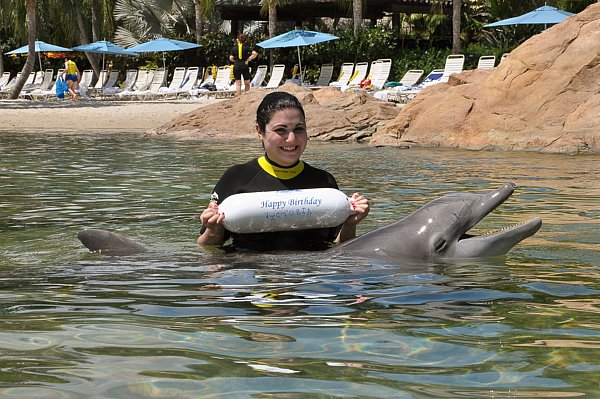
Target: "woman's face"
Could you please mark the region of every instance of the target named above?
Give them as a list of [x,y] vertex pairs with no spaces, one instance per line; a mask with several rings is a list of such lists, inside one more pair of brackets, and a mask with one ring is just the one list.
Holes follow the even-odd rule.
[[257,131],[263,142],[268,158],[279,165],[284,166],[291,166],[297,162],[304,151],[306,147],[308,138],[305,119],[299,109],[292,108],[277,111],[272,115],[271,119],[266,125],[264,134],[260,130],[257,124]]

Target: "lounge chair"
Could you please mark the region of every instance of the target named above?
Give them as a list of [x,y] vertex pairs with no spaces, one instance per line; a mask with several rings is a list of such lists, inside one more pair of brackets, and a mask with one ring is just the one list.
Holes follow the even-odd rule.
[[87,87],[89,87],[93,79],[94,73],[92,69],[87,69],[83,71],[82,70],[81,76],[80,83],[79,81],[80,86],[83,85]]
[[[347,84],[339,86],[342,91],[346,91],[347,90],[354,87],[359,87],[361,82],[366,78],[369,68],[369,64],[366,62],[360,62],[355,64],[354,70]],[[375,61],[374,61],[372,66],[375,65]]]
[[153,78],[149,87],[147,90],[140,90],[132,92],[132,95],[136,97],[140,100],[148,99],[148,98],[152,99],[158,92],[159,94],[159,89],[164,86],[167,74],[167,71],[163,68],[157,68],[154,73]]
[[[21,75],[21,72],[18,72],[15,78],[13,79],[3,87],[0,91],[0,97],[8,97],[12,91],[17,82]],[[23,87],[31,86],[35,78],[35,72],[31,72],[24,84]]]
[[42,81],[36,84],[35,83],[28,87],[24,86],[23,91],[18,96],[22,98],[33,99],[31,93],[35,92],[46,91],[50,89],[53,83],[53,79],[54,71],[53,69],[47,69],[41,74],[42,78]]
[[34,90],[29,93],[30,97],[34,100],[41,100],[56,99],[56,82],[62,74],[65,69],[59,69],[57,72],[56,77],[49,89],[45,90]]
[[391,93],[388,97],[388,101],[392,101],[396,102],[405,103],[409,101],[413,98],[425,88],[442,82],[442,78],[444,74],[444,70],[440,69],[434,69],[429,73],[421,83],[415,86],[404,86],[394,87],[395,91],[393,95]]
[[330,63],[321,65],[319,76],[316,83],[313,85],[305,85],[312,89],[316,89],[328,86],[330,82],[333,75],[333,68],[334,70],[333,64]]
[[101,70],[95,85],[94,86],[89,88],[90,91],[100,91],[104,85],[106,81],[107,77],[107,71],[105,70]]
[[134,98],[136,93],[148,90],[153,81],[155,70],[153,69],[138,69],[137,76],[135,81],[130,88],[125,88],[125,89],[114,94],[113,98],[121,100],[125,100]]
[[199,71],[199,67],[190,67],[186,70],[180,85],[176,88],[171,88],[167,91],[161,90],[158,96],[162,96],[164,99],[171,98],[178,98],[184,95],[190,96],[190,92],[196,84],[198,77]]
[[176,67],[173,74],[170,84],[167,86],[160,87],[154,97],[159,97],[165,95],[169,93],[175,93],[181,86],[186,75],[186,67]]
[[118,98],[116,95],[122,92],[127,91],[131,91],[136,82],[138,75],[138,70],[134,69],[129,69],[131,70],[127,70],[126,75],[125,81],[119,86],[115,86],[108,88],[104,89],[101,95],[103,98],[112,99]]
[[7,84],[10,80],[10,72],[4,72],[0,78],[0,91],[3,87],[3,86]]
[[[399,81],[392,82],[386,83],[384,82],[383,86],[384,88],[372,94],[374,97],[385,101],[395,101],[397,92],[402,91],[413,90],[418,88],[416,85],[419,80],[422,76],[424,72],[423,70],[408,70]],[[377,81],[377,85],[381,84]],[[387,65],[390,66],[391,62]]]
[[186,72],[186,75],[179,89],[175,93],[175,99],[186,95],[190,98],[190,92],[193,88],[197,86],[198,78],[200,71],[200,67],[189,67]]
[[340,72],[336,81],[329,83],[329,86],[334,86],[340,87],[347,84],[352,76],[354,69],[354,64],[352,63],[345,63],[341,65],[341,67]]
[[381,90],[387,82],[391,71],[392,63],[392,59],[380,59],[376,61],[377,63],[374,71],[370,74],[371,86],[373,90]]
[[266,88],[270,89],[271,88],[278,88],[281,83],[285,70],[285,65],[281,64],[278,64],[274,65],[268,82],[266,86]]
[[253,78],[250,83],[251,88],[261,87],[265,79],[266,75],[268,71],[268,66],[266,65],[259,65],[257,68]]
[[493,56],[481,56],[478,61],[477,69],[493,69],[495,66],[495,61],[496,57],[492,55]]
[[453,74],[462,72],[464,65],[464,61],[465,57],[461,54],[454,55],[449,55],[446,59],[443,76],[440,81],[443,82],[447,82],[451,74]]

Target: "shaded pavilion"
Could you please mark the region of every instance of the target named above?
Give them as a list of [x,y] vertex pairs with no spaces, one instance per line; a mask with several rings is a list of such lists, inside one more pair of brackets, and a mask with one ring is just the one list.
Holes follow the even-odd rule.
[[[330,18],[334,19],[345,18],[352,18],[352,9],[338,0],[295,0],[277,8],[277,17],[279,21],[295,21],[297,26],[301,26],[304,21],[310,21],[316,18]],[[363,19],[375,21],[387,17],[391,17],[393,26],[398,30],[400,25],[400,14],[432,14],[434,7],[440,7],[439,1],[427,0],[365,0],[363,7]],[[261,7],[258,0],[252,0],[244,4],[220,4],[216,6],[222,18],[231,21],[231,27],[238,26],[239,21],[268,21],[268,16],[260,13]],[[447,15],[452,15],[452,0],[444,0],[441,4],[442,12]]]

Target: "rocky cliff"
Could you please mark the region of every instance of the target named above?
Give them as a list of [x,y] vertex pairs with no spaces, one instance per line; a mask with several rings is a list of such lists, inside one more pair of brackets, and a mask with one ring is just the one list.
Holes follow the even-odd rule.
[[468,71],[452,76],[447,84],[437,84],[423,91],[408,104],[395,119],[386,124],[373,135],[371,143],[378,145],[398,145],[445,146],[472,149],[493,149],[567,153],[600,152],[600,4],[594,4],[582,12],[531,38],[516,49],[498,66],[490,71]]

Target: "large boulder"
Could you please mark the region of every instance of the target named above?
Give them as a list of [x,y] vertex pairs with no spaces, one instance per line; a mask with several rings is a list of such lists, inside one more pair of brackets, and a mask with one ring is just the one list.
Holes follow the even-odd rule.
[[371,145],[409,145],[459,147],[470,149],[494,149],[568,153],[599,152],[600,134],[600,4],[594,4],[582,12],[529,39],[511,53],[501,64],[491,71],[468,71],[452,76],[447,84],[442,83],[429,87],[414,98],[394,119],[378,130],[372,137]]
[[[383,102],[375,99],[364,91],[354,92],[341,92],[333,87],[313,90],[288,82],[276,90],[290,92],[298,97],[305,110],[310,137],[322,140],[340,140],[357,141],[368,140],[380,125],[396,117],[400,109],[392,104]],[[255,128],[256,110],[263,97],[273,90],[255,89],[248,93],[203,107],[178,117],[158,128],[147,132],[147,135],[168,135],[190,138],[215,138],[221,140],[247,138],[255,138],[257,133]]]

